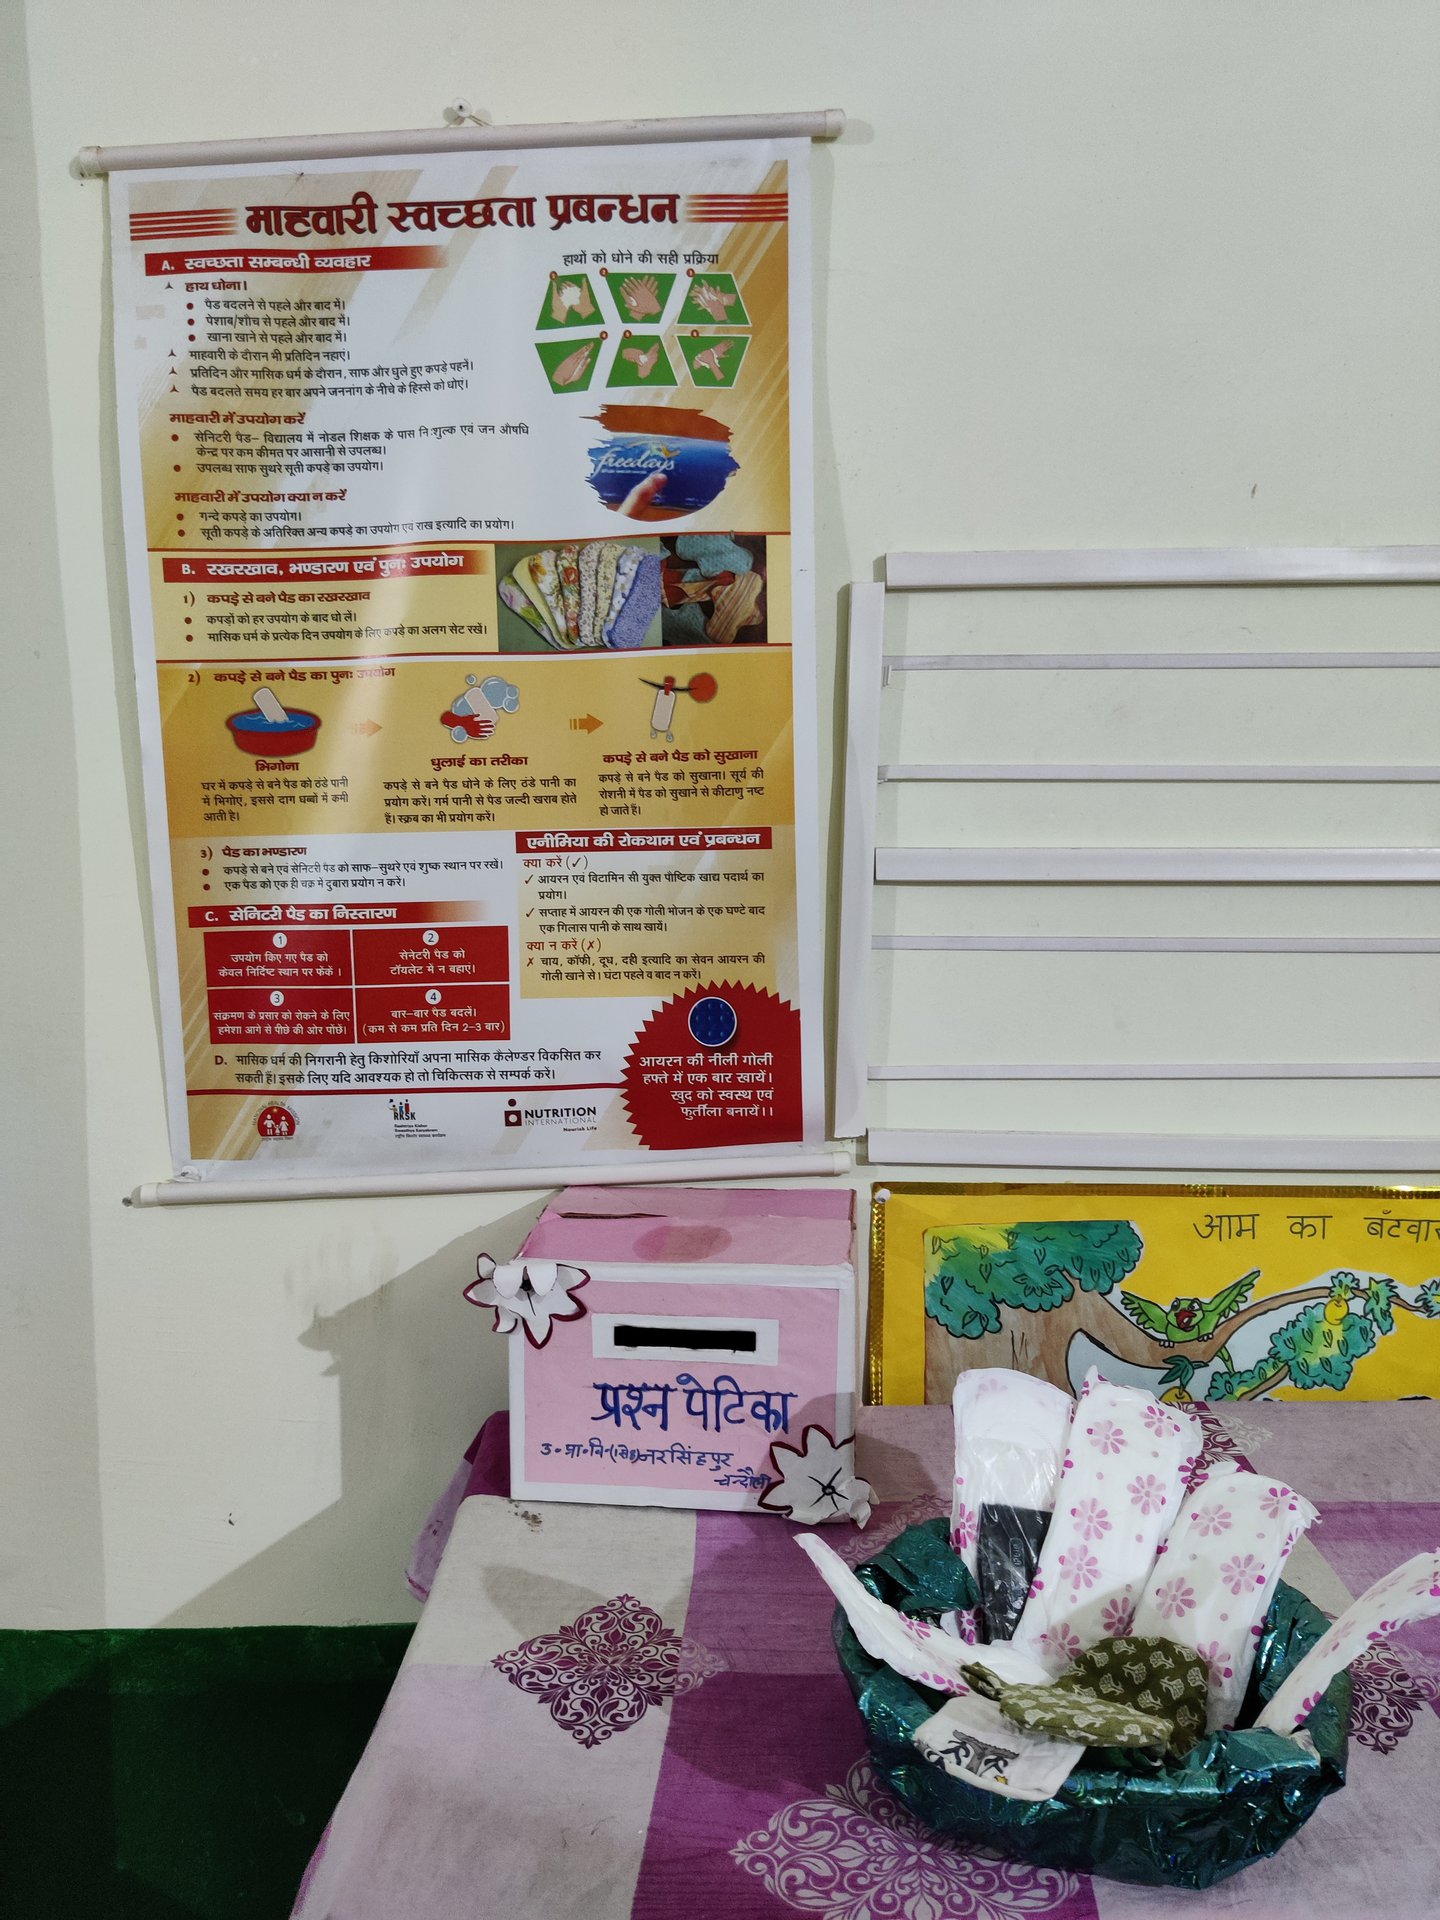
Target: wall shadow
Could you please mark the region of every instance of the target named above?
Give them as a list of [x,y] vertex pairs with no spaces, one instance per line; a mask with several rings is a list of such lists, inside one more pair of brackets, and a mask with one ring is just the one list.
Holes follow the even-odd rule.
[[[300,1343],[332,1355],[330,1371],[339,1381],[341,1498],[166,1616],[165,1626],[304,1623],[308,1625],[413,1620],[419,1612],[403,1578],[411,1547],[483,1420],[506,1403],[506,1344],[491,1334],[491,1316],[461,1298],[480,1252],[511,1259],[549,1199],[545,1194],[463,1234],[360,1301],[311,1323]],[[347,1595],[343,1613],[316,1604],[321,1591]]]

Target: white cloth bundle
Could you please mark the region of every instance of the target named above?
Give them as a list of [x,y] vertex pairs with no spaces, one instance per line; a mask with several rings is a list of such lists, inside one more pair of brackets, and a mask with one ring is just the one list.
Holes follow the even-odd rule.
[[1188,1479],[1202,1448],[1202,1436],[1193,1417],[1143,1391],[1106,1382],[1092,1368],[1076,1406],[1050,1526],[1015,1640],[1057,1675],[1086,1647],[1130,1632],[1135,1606],[1151,1575],[1158,1549],[1178,1512]]
[[988,1505],[1053,1512],[1065,1445],[1076,1405],[1069,1395],[1047,1382],[1006,1369],[975,1369],[959,1375],[952,1396],[955,1436],[955,1457],[950,1542],[974,1578],[977,1571],[976,1545],[982,1507]]
[[1344,1612],[1311,1651],[1295,1667],[1257,1718],[1256,1727],[1289,1734],[1304,1721],[1325,1691],[1333,1677],[1374,1643],[1387,1638],[1397,1629],[1412,1622],[1440,1615],[1440,1551],[1421,1553],[1372,1585]]
[[1248,1470],[1226,1465],[1202,1476],[1183,1500],[1134,1616],[1133,1634],[1165,1638],[1196,1650],[1210,1669],[1207,1725],[1211,1731],[1234,1726],[1247,1690],[1263,1622],[1282,1569],[1295,1542],[1317,1517],[1314,1507],[1293,1489]]

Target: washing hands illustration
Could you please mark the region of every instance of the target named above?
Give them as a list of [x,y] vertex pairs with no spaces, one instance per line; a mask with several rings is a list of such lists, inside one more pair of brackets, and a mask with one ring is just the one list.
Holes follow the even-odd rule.
[[640,379],[648,378],[656,366],[659,350],[659,344],[657,340],[646,350],[633,347],[622,349],[622,357],[634,365]]
[[552,384],[558,388],[573,386],[584,376],[597,342],[589,341],[564,358],[554,369],[552,376]]
[[554,322],[562,324],[572,317],[587,319],[596,311],[586,282],[571,282],[558,280],[552,283],[550,302],[551,317]]
[[726,291],[710,283],[697,283],[692,285],[691,296],[715,321],[722,324],[726,322],[728,308],[738,302],[738,294]]
[[637,278],[627,278],[619,284],[619,296],[630,318],[639,321],[658,316],[661,311],[657,281],[653,275]]
[[[1245,1305],[1261,1270],[1254,1270],[1205,1300],[1192,1296],[1177,1297],[1165,1308],[1134,1294],[1122,1292],[1120,1298],[1125,1309],[1164,1346],[1206,1340]],[[1222,1347],[1217,1356],[1226,1368],[1232,1366],[1227,1350]]]
[[723,359],[730,349],[733,343],[727,340],[715,343],[695,355],[694,364],[696,369],[705,371],[718,381],[724,378]]

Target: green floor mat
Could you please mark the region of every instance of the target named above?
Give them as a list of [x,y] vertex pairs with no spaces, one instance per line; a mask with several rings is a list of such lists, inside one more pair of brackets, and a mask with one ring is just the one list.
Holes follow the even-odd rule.
[[0,1632],[0,1914],[19,1920],[285,1920],[311,1853],[366,1743],[414,1629],[398,1626],[58,1633]]

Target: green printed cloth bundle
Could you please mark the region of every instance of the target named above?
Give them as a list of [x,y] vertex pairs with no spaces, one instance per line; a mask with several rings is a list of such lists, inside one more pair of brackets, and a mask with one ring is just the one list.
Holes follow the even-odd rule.
[[1206,1660],[1193,1650],[1157,1636],[1103,1640],[1081,1654],[1062,1677],[1048,1684],[1029,1685],[1006,1682],[980,1662],[969,1663],[961,1670],[970,1687],[998,1704],[1007,1719],[1022,1730],[1077,1742],[1082,1745],[1162,1749],[1179,1758],[1193,1746],[1206,1726],[1209,1671]]

